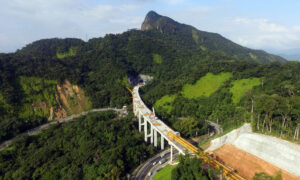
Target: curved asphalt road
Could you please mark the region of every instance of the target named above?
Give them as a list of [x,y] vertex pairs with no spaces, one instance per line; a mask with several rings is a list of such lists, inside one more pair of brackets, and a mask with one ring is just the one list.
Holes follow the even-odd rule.
[[[152,179],[155,174],[157,171],[159,169],[166,164],[169,163],[170,157],[170,149],[168,149],[164,151],[157,154],[151,158],[147,160],[139,170],[136,175],[130,179],[137,180],[148,180]],[[175,149],[173,152],[173,161],[175,156],[175,155],[177,152]],[[161,160],[164,160],[164,162],[163,164],[159,164],[160,159]],[[161,158],[162,153],[163,154],[165,154],[163,158]],[[150,177],[149,175],[150,171],[152,173]],[[154,166],[153,163],[156,162],[156,163]]]
[[149,171],[153,168],[153,163],[156,162],[156,165],[160,163],[158,162],[162,159],[161,156],[162,154],[166,154],[165,155],[163,158],[169,157],[170,155],[170,149],[168,149],[164,151],[157,154],[151,158],[147,160],[139,170],[136,175],[137,176],[132,177],[133,180],[143,180],[148,178],[149,177],[148,175]]
[[26,134],[30,136],[36,134],[42,130],[46,129],[50,127],[50,125],[60,123],[68,122],[83,115],[87,115],[89,113],[94,112],[98,112],[111,110],[116,112],[122,115],[126,115],[127,113],[127,111],[122,109],[110,108],[101,108],[97,109],[94,109],[77,114],[66,117],[59,120],[55,120],[48,123],[44,124],[20,134],[15,137],[0,144],[0,151],[9,146],[16,138]]
[[217,135],[223,132],[223,130],[220,125],[214,122],[207,120],[206,121],[207,123],[214,128],[215,134],[216,135]]

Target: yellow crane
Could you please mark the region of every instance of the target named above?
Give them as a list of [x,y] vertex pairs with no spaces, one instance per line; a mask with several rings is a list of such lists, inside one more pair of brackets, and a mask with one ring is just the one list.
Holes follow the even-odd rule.
[[[209,156],[209,154],[204,152],[201,152],[201,150],[190,143],[181,137],[180,134],[175,134],[171,131],[168,131],[167,134],[171,139],[169,140],[174,140],[180,144],[193,153],[196,154],[199,158],[203,159],[204,162],[208,164],[214,168],[218,169],[222,169],[223,173],[228,179],[237,180],[244,180],[244,178],[237,174],[235,171],[224,165],[215,159]],[[126,87],[131,94],[132,94],[133,106],[133,112],[134,110],[134,101],[133,92],[130,88]],[[144,116],[149,115],[149,113],[145,113]]]
[[175,134],[171,131],[170,130],[167,134],[171,139],[177,142],[193,153],[197,155],[199,158],[203,159],[204,162],[208,164],[214,168],[218,169],[222,169],[224,175],[228,178],[234,180],[244,180],[244,178],[237,174],[235,171],[224,165],[215,159],[211,157],[210,157],[208,153],[201,152],[199,148],[196,147],[184,139],[178,134]]

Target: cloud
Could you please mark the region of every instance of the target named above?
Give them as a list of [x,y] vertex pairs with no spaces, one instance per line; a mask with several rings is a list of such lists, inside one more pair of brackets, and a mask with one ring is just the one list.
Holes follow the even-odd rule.
[[231,25],[233,30],[230,38],[234,41],[242,45],[253,48],[260,49],[281,49],[281,50],[294,48],[299,47],[300,43],[300,30],[300,26],[296,26],[292,27],[276,23],[264,18],[255,19],[238,17],[233,19]]
[[183,0],[165,0],[165,2],[171,5],[176,5],[181,3],[185,1]]
[[130,5],[113,6],[111,5],[98,5],[96,6],[91,8],[85,9],[80,11],[81,15],[86,18],[91,18],[99,20],[106,19],[113,19],[118,18],[122,19],[124,17],[119,15],[122,13],[124,13],[136,10],[140,8],[138,6]]
[[127,30],[127,29],[139,27],[144,17],[137,15],[141,8],[140,6],[133,4],[126,3],[120,4],[102,3],[96,2],[92,3],[84,0],[50,0],[52,1],[34,0],[27,1],[21,0],[11,0],[7,1],[1,2],[0,11],[0,21],[6,26],[1,26],[0,30],[0,34],[5,34],[6,39],[1,38],[0,47],[0,52],[6,52],[13,51],[32,41],[44,38],[59,37],[75,37],[85,39],[87,33],[89,37],[97,37],[102,36],[108,33],[119,33]]
[[258,19],[240,18],[236,18],[234,21],[239,24],[242,24],[252,26],[258,27],[261,31],[268,32],[286,32],[289,30],[286,27],[273,23],[266,19]]
[[[236,14],[235,10],[228,6],[217,5],[199,5],[200,3],[190,0],[165,0],[161,1],[155,0],[116,0],[112,1],[106,0],[101,1],[95,0],[90,1],[80,0],[32,0],[28,1],[22,0],[1,0],[0,13],[0,22],[3,24],[0,27],[0,52],[14,51],[35,40],[46,38],[58,37],[62,38],[67,37],[73,37],[85,39],[87,33],[89,38],[102,36],[108,33],[120,33],[128,29],[140,27],[146,13],[151,9],[153,9],[180,22],[191,25],[201,30],[219,33],[227,38],[242,45],[252,48],[293,48],[300,47],[300,25],[295,25],[289,26],[263,17],[259,18],[249,18]],[[227,2],[233,0],[217,0]]]
[[300,34],[300,25],[296,25],[298,26],[294,26],[293,29],[295,32],[299,32]]

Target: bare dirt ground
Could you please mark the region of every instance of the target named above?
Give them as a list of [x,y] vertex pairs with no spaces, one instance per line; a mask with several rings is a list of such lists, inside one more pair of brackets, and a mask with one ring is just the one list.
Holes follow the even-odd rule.
[[282,178],[284,180],[299,180],[300,178],[285,171],[251,154],[239,149],[234,146],[229,144],[225,144],[213,152],[216,157],[221,161],[228,166],[229,166],[238,171],[239,174],[247,179],[252,179],[256,172],[257,173],[264,172],[268,174],[269,175],[275,176],[278,172],[281,172]]

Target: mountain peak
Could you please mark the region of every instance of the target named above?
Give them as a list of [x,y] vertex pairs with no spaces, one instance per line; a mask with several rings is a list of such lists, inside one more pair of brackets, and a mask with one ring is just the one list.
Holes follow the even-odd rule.
[[148,30],[153,29],[153,26],[157,20],[161,18],[162,16],[158,14],[154,11],[149,11],[146,16],[144,21],[141,27],[141,30]]
[[153,19],[157,19],[161,17],[163,17],[157,13],[156,12],[151,10],[151,11],[148,12],[146,16],[146,18]]
[[147,14],[141,28],[142,31],[152,30],[156,30],[162,33],[170,35],[174,35],[181,38],[185,43],[192,47],[192,46],[201,50],[202,51],[212,51],[227,52],[227,55],[232,56],[236,56],[240,59],[249,59],[256,62],[267,63],[273,62],[275,61],[284,63],[286,61],[283,58],[269,54],[263,51],[249,49],[239,45],[229,40],[218,34],[199,30],[192,26],[180,23],[166,16],[159,15],[159,14],[153,11],[147,12]]
[[168,17],[160,15],[154,11],[149,11],[146,16],[144,21],[141,27],[141,30],[145,31],[146,30],[150,30],[155,29],[160,31],[161,32],[175,32],[179,27],[179,23]]

